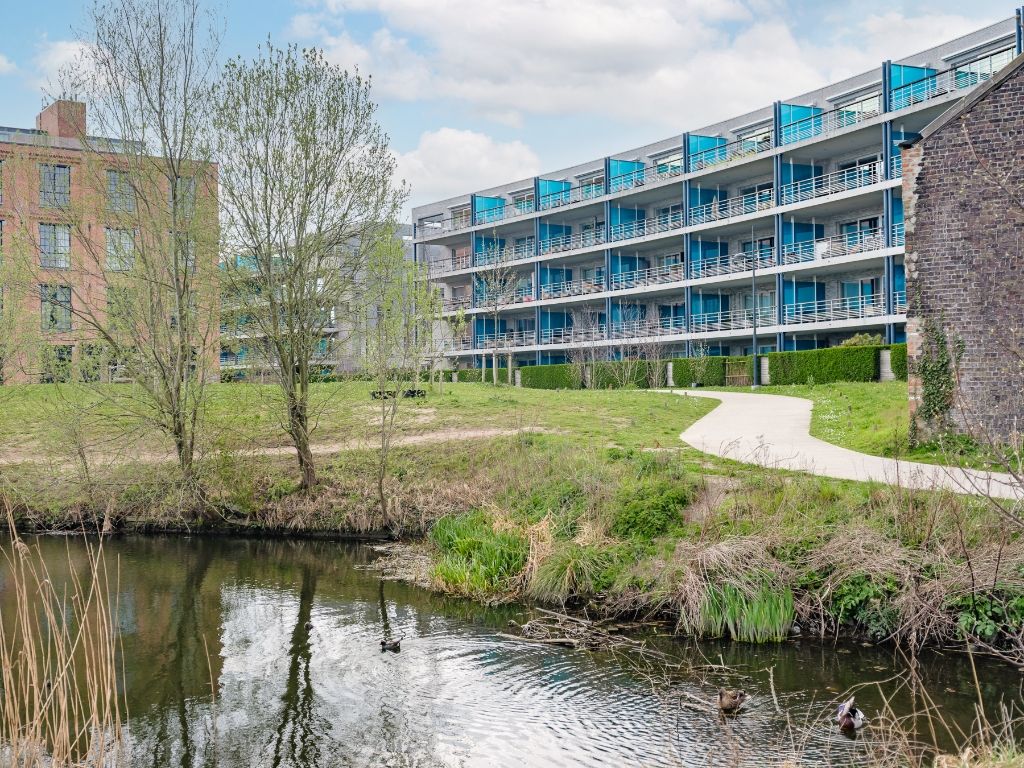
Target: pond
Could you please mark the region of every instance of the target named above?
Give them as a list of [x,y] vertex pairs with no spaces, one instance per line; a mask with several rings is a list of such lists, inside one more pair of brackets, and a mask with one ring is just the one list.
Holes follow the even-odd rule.
[[[690,766],[777,765],[796,740],[801,765],[860,764],[872,730],[851,741],[827,723],[837,697],[852,685],[887,680],[858,694],[858,702],[870,717],[905,665],[892,649],[806,640],[764,646],[690,642],[662,635],[651,642],[675,659],[733,668],[651,675],[629,655],[593,653],[508,639],[508,620],[530,617],[525,606],[488,607],[379,578],[364,567],[378,555],[369,546],[296,540],[247,540],[189,537],[124,537],[105,543],[108,564],[118,564],[118,624],[122,637],[132,765],[169,766]],[[948,721],[969,729],[977,696],[970,665],[962,654],[926,654],[920,664],[921,678]],[[1003,698],[1020,702],[1020,674],[1005,665],[978,662],[981,693],[990,708]],[[84,542],[76,538],[38,538],[53,579],[65,578],[69,568],[86,567]],[[755,695],[747,713],[723,722],[711,705],[703,712],[693,697],[711,700],[718,684],[740,685]],[[400,653],[381,653],[381,637],[402,637]],[[11,595],[0,574],[0,617],[11,610]],[[904,696],[896,695],[895,708],[911,706]]]

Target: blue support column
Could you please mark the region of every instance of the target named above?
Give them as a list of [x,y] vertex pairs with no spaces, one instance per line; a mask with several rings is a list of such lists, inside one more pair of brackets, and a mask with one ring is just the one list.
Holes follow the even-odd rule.
[[893,314],[894,308],[894,258],[890,255],[885,257],[883,271],[883,282],[884,298],[885,314],[889,315]]
[[[692,332],[692,326],[691,322],[692,314],[692,287],[688,285],[685,289],[685,301],[684,305],[685,327],[688,333]],[[687,342],[688,346],[688,353],[689,355],[690,342]]]
[[[535,343],[539,344],[541,337],[541,309],[538,305],[535,309]],[[540,363],[540,349],[537,352],[537,362]]]
[[684,132],[682,135],[682,161],[684,174],[690,172],[689,132]]
[[1016,50],[1017,56],[1024,52],[1024,5],[1020,8],[1015,11],[1016,30]]
[[776,273],[776,321],[779,326],[783,325],[784,315],[783,294],[784,280],[782,273]]
[[882,63],[882,81],[881,102],[882,112],[890,112],[892,108],[892,101],[891,97],[892,91],[892,65],[890,60],[887,60]]
[[470,194],[470,220],[472,225],[478,224],[476,210],[476,202],[477,194]]
[[892,128],[891,121],[886,120],[882,125],[883,143],[883,178],[887,180],[892,178],[892,161],[893,153]]
[[783,254],[783,218],[782,214],[776,214],[774,217],[774,265],[781,265],[783,262],[782,258]]
[[780,153],[773,156],[773,192],[775,205],[778,206],[782,204],[782,195],[781,191],[782,185],[782,169],[783,161],[782,154]]
[[611,339],[611,318],[612,300],[609,295],[605,300],[606,329],[606,339]]
[[883,191],[883,214],[882,218],[883,236],[883,243],[885,248],[890,248],[893,244],[892,232],[893,218],[893,190],[890,188]]
[[604,254],[604,290],[611,290],[611,249],[605,249]]
[[691,221],[690,201],[691,197],[691,183],[689,180],[685,180],[683,186],[683,220],[684,226],[691,226]]
[[603,162],[604,170],[604,194],[610,194],[610,158],[605,157]]
[[541,296],[541,263],[538,261],[534,263],[534,300],[540,300]]
[[693,274],[691,262],[692,236],[690,233],[684,233],[684,251],[683,255],[684,261],[684,275],[687,280],[693,279]]
[[610,242],[611,236],[611,228],[610,217],[611,203],[609,199],[604,202],[605,233],[604,234],[606,243]]
[[781,101],[776,101],[772,103],[773,123],[773,147],[782,147],[781,134],[782,127],[781,122]]

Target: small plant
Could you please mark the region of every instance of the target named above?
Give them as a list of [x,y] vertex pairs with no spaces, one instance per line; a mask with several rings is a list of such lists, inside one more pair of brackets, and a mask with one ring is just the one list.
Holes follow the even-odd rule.
[[514,583],[525,567],[529,546],[526,538],[517,533],[496,530],[492,518],[481,510],[464,515],[443,518],[436,523],[430,534],[431,540],[441,552],[441,557],[434,570],[435,577],[446,587],[465,594],[493,597],[494,593],[507,593],[513,591]]
[[682,522],[681,514],[683,510],[692,500],[692,488],[688,485],[660,480],[642,482],[625,486],[620,493],[620,506],[615,515],[611,530],[617,537],[650,540],[664,534],[672,527]]
[[568,598],[591,596],[607,588],[614,577],[609,573],[615,561],[614,552],[595,546],[585,546],[575,543],[570,543],[556,549],[539,567],[529,586],[530,595],[539,600],[564,603]]

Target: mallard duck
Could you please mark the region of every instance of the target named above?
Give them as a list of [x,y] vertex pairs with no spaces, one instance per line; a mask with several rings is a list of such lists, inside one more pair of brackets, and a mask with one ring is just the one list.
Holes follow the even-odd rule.
[[718,696],[718,704],[721,712],[725,714],[736,714],[750,697],[744,690],[740,689],[733,690],[719,689]]
[[400,652],[400,644],[402,637],[394,640],[387,640],[383,639],[380,641],[381,651],[383,652],[388,651],[397,653]]
[[858,730],[866,724],[867,719],[861,711],[856,707],[854,697],[847,701],[838,707],[836,716],[836,720],[841,731],[853,731]]

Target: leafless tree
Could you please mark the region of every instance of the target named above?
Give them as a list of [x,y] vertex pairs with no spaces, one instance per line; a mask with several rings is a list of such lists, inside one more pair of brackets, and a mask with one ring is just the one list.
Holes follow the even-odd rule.
[[580,341],[568,351],[568,359],[574,370],[576,378],[582,386],[594,386],[596,368],[599,360],[604,360],[606,355],[606,348],[597,346],[597,337],[600,327],[600,314],[597,308],[589,306],[585,306],[574,314],[574,328],[580,331]]
[[284,400],[283,426],[295,447],[304,490],[316,485],[316,471],[310,444],[310,375],[325,368],[329,344],[339,345],[349,318],[338,318],[339,309],[358,300],[353,282],[365,269],[366,255],[383,222],[394,220],[406,195],[405,187],[394,185],[395,160],[377,120],[369,80],[329,63],[318,49],[276,48],[268,42],[251,63],[238,58],[229,61],[214,91],[216,134],[224,212],[228,296],[248,325],[261,335]]
[[[492,237],[493,257],[485,269],[479,272],[478,276],[482,290],[481,306],[486,309],[493,323],[494,335],[492,350],[492,380],[494,385],[498,385],[499,335],[500,308],[513,302],[517,281],[517,275],[509,263],[503,248],[498,245],[499,241],[496,235]],[[491,252],[484,252],[491,256]]]

